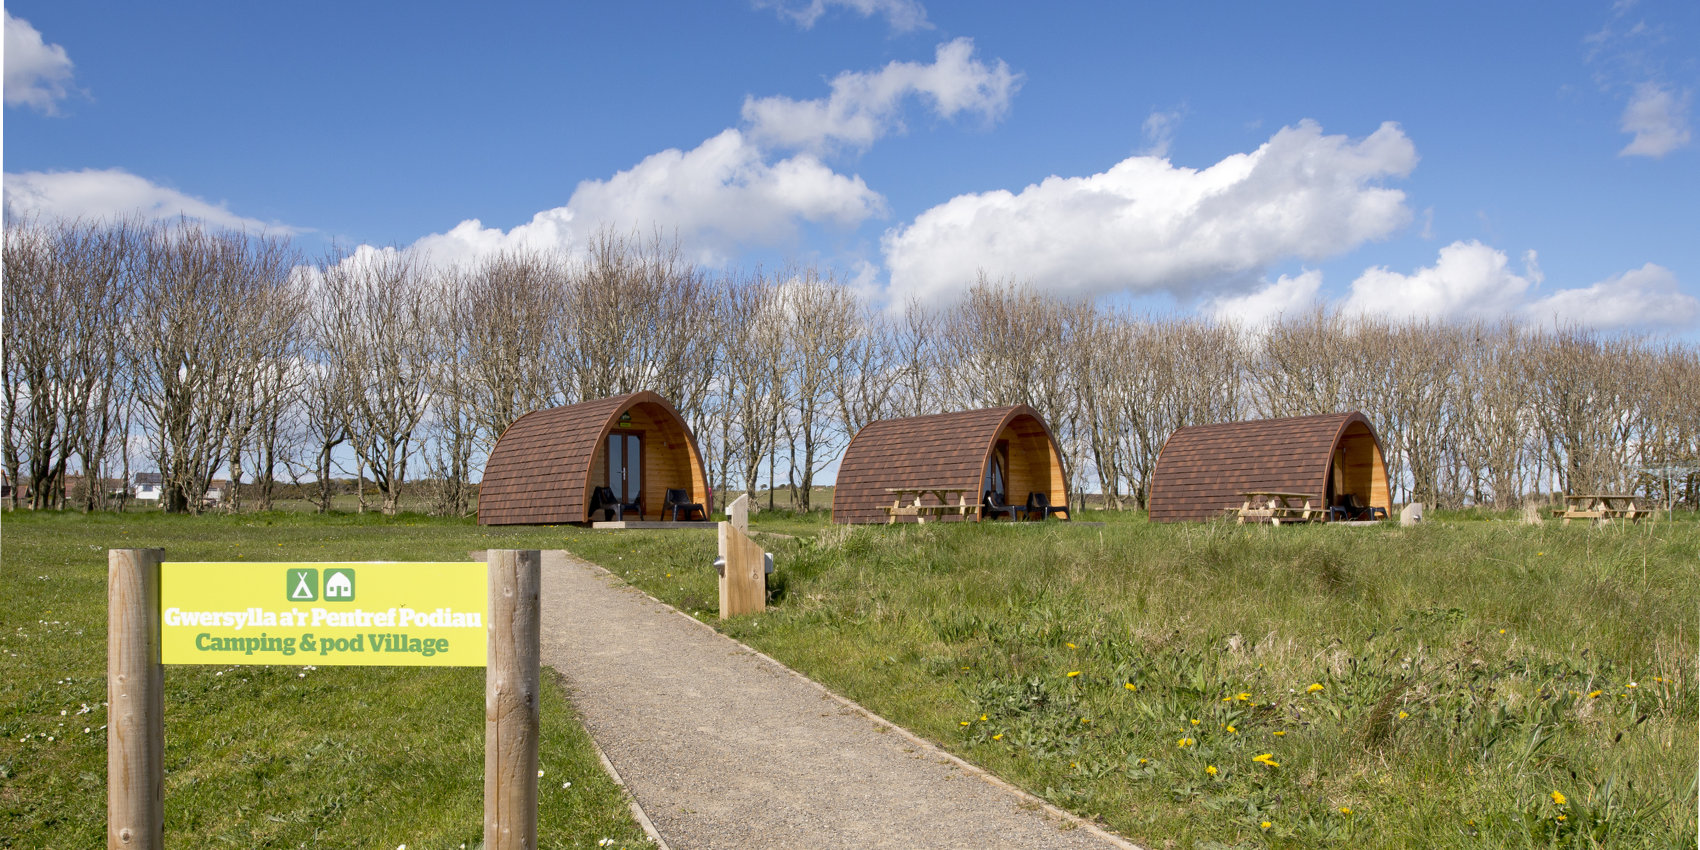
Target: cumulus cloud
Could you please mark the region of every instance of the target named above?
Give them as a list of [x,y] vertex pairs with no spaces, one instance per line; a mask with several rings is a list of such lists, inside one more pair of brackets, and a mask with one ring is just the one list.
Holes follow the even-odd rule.
[[221,203],[215,204],[154,183],[144,178],[119,169],[85,169],[78,171],[8,173],[4,175],[4,203],[7,216],[33,216],[62,219],[100,219],[139,215],[147,219],[168,220],[186,216],[219,227],[293,234],[297,229],[238,215]]
[[607,179],[581,182],[565,206],[538,213],[531,221],[505,232],[469,219],[447,232],[424,237],[414,246],[440,261],[456,261],[511,248],[568,248],[601,226],[646,232],[652,228],[676,234],[697,259],[718,265],[738,246],[751,243],[772,244],[794,237],[801,221],[850,228],[885,211],[885,200],[859,178],[840,175],[807,153],[772,162],[738,130],[730,128],[689,151],[670,149],[654,154]]
[[1523,310],[1524,316],[1537,323],[1577,324],[1606,329],[1623,329],[1690,328],[1700,320],[1700,300],[1680,291],[1676,276],[1667,268],[1648,262],[1640,268],[1628,271],[1587,287],[1563,290],[1530,303]]
[[1620,125],[1622,132],[1633,134],[1632,141],[1619,152],[1619,156],[1642,156],[1659,158],[1691,142],[1691,132],[1688,126],[1688,110],[1691,100],[1691,93],[1686,92],[1679,94],[1668,88],[1648,81],[1639,85],[1623,113]]
[[1388,235],[1411,220],[1403,192],[1381,186],[1386,179],[1407,176],[1418,161],[1415,147],[1396,124],[1387,123],[1362,140],[1326,135],[1314,122],[1281,129],[1255,152],[1233,155],[1204,170],[1178,167],[1161,157],[1135,156],[1088,177],[1051,177],[1018,193],[1003,190],[959,196],[920,214],[909,226],[888,232],[883,240],[893,301],[945,302],[959,297],[981,269],[996,277],[1031,281],[1061,295],[1091,296],[1120,291],[1141,293],[1167,291],[1187,300],[1202,292],[1246,289],[1272,263],[1287,258],[1318,259]]
[[1220,296],[1210,299],[1205,306],[1205,311],[1219,320],[1236,322],[1248,327],[1263,327],[1287,315],[1296,315],[1314,308],[1320,303],[1319,295],[1322,279],[1321,271],[1307,270],[1295,277],[1282,276],[1276,281],[1259,290],[1242,295]]
[[940,118],[953,119],[962,114],[977,115],[990,122],[1006,114],[1020,79],[1001,59],[990,65],[975,58],[972,39],[960,38],[937,46],[933,64],[895,61],[876,71],[841,73],[832,80],[829,98],[800,101],[781,96],[746,99],[741,112],[755,142],[779,148],[818,150],[839,146],[864,149],[879,138],[902,127],[902,103],[911,96],[920,97]]
[[931,28],[924,7],[914,0],[813,0],[800,4],[787,3],[783,0],[755,0],[755,7],[775,10],[781,18],[790,19],[803,29],[810,29],[832,7],[847,9],[864,17],[885,16],[893,32],[905,32]]
[[1283,277],[1250,294],[1212,299],[1206,305],[1208,313],[1256,327],[1321,305],[1345,315],[1404,320],[1464,321],[1515,318],[1546,326],[1576,324],[1603,330],[1686,329],[1700,323],[1700,299],[1682,292],[1672,271],[1651,263],[1586,287],[1562,289],[1544,296],[1540,291],[1544,279],[1533,250],[1524,255],[1521,271],[1513,268],[1507,253],[1476,241],[1459,241],[1442,248],[1435,263],[1407,274],[1380,267],[1368,268],[1353,281],[1347,294],[1332,302],[1321,295],[1321,273],[1309,270],[1294,278]]
[[6,106],[26,105],[48,114],[55,114],[57,102],[69,95],[73,69],[73,64],[62,46],[46,43],[39,32],[25,20],[11,16],[8,11],[0,10],[4,25],[4,99]]
[[1459,242],[1441,248],[1436,264],[1406,275],[1380,266],[1366,270],[1354,281],[1342,307],[1350,313],[1399,319],[1428,318],[1440,320],[1496,318],[1515,313],[1529,291],[1541,281],[1533,253],[1527,254],[1523,275],[1511,270],[1507,254],[1476,241]]

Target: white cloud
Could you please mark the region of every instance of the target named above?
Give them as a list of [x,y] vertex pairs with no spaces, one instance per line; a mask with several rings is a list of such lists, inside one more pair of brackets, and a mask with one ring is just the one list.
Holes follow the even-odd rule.
[[120,169],[85,169],[78,171],[5,173],[4,178],[4,206],[8,216],[36,216],[61,219],[106,219],[139,215],[147,219],[168,220],[186,216],[219,227],[278,233],[295,233],[296,229],[238,215],[223,204],[215,204],[156,184]]
[[1169,112],[1153,111],[1143,123],[1142,128],[1148,145],[1142,153],[1148,157],[1167,158],[1174,132],[1183,116],[1183,111],[1178,109]]
[[791,5],[782,0],[755,0],[754,7],[774,9],[782,18],[788,18],[804,29],[810,29],[832,7],[841,7],[857,13],[864,17],[884,15],[893,31],[902,32],[932,28],[923,6],[914,0],[810,0],[800,5]]
[[1441,248],[1436,264],[1406,275],[1380,266],[1366,270],[1352,283],[1350,292],[1340,307],[1349,313],[1401,319],[1424,318],[1443,320],[1502,317],[1516,312],[1530,290],[1541,282],[1532,251],[1527,255],[1524,275],[1512,271],[1505,253],[1476,241],[1459,241]]
[[1680,95],[1670,89],[1651,82],[1646,82],[1639,85],[1623,113],[1620,126],[1622,132],[1634,134],[1634,139],[1619,152],[1619,156],[1643,156],[1659,158],[1691,142],[1691,131],[1687,125],[1691,93],[1685,92]]
[[1118,291],[1144,292],[1167,291],[1187,299],[1201,291],[1242,288],[1271,264],[1285,258],[1320,259],[1388,235],[1411,219],[1402,192],[1379,185],[1385,178],[1407,176],[1418,160],[1414,146],[1397,125],[1389,122],[1361,141],[1325,135],[1314,122],[1283,128],[1253,153],[1233,155],[1204,170],[1177,167],[1158,157],[1136,156],[1089,177],[1051,177],[1016,194],[1004,190],[961,196],[921,213],[909,227],[889,231],[883,239],[893,303],[946,301],[959,297],[982,269],[994,277],[1031,281],[1061,295],[1091,296]]
[[469,219],[448,232],[424,237],[414,246],[438,261],[458,261],[509,248],[569,248],[601,226],[646,233],[653,228],[678,237],[695,258],[713,264],[723,263],[740,244],[775,244],[796,236],[800,221],[849,228],[885,212],[885,200],[858,177],[841,176],[807,153],[770,163],[742,133],[730,128],[689,151],[670,149],[655,154],[605,180],[586,181],[580,184],[565,206],[538,213],[530,222],[505,232]]
[[1675,275],[1668,269],[1648,262],[1640,268],[1628,271],[1585,288],[1563,290],[1529,304],[1522,310],[1527,319],[1539,323],[1577,324],[1606,329],[1688,328],[1700,321],[1700,299],[1681,292]]
[[1281,276],[1278,280],[1262,289],[1242,295],[1216,297],[1207,302],[1206,311],[1218,320],[1232,321],[1251,328],[1263,327],[1286,315],[1296,315],[1318,306],[1322,275],[1318,270],[1307,270],[1295,277]]
[[1458,241],[1440,249],[1436,264],[1405,274],[1378,267],[1367,269],[1354,281],[1345,297],[1331,301],[1320,297],[1321,273],[1309,270],[1295,278],[1284,277],[1250,294],[1216,298],[1206,303],[1206,311],[1220,319],[1235,319],[1255,329],[1285,314],[1290,315],[1321,305],[1343,314],[1402,320],[1462,321],[1519,318],[1539,325],[1578,324],[1602,330],[1663,329],[1691,328],[1700,322],[1700,299],[1682,292],[1672,271],[1651,263],[1586,287],[1563,289],[1541,297],[1543,278],[1534,251],[1525,253],[1521,272],[1513,269],[1506,253],[1476,241]]
[[47,114],[55,114],[57,102],[68,95],[74,66],[63,46],[45,43],[39,31],[23,19],[13,17],[6,11],[0,10],[4,24],[4,101],[7,106],[27,105]]
[[990,65],[975,59],[972,39],[959,38],[938,46],[933,64],[894,61],[874,72],[843,72],[833,79],[829,98],[800,101],[781,96],[746,98],[742,111],[753,141],[778,148],[819,150],[839,145],[862,149],[888,133],[901,128],[902,102],[911,95],[922,97],[939,117],[950,119],[965,113],[993,121],[1006,113],[1020,79],[1001,59]]

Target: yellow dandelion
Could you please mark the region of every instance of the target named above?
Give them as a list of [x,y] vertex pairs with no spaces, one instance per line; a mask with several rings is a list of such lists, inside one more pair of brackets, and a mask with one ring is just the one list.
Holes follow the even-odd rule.
[[1249,701],[1252,695],[1248,692],[1242,692],[1236,696],[1236,699],[1240,701]]
[[1260,822],[1260,828],[1266,830],[1270,829],[1272,826],[1272,822],[1266,820]]
[[1184,748],[1194,743],[1194,739],[1188,737],[1184,737],[1178,740],[1177,747]]
[[1595,699],[1602,695],[1602,691],[1598,690],[1594,690],[1587,694],[1587,698],[1591,699]]
[[1124,688],[1129,691],[1137,691],[1137,686],[1131,683],[1125,683]]
[[1091,723],[1091,719],[1083,717],[1079,719],[1081,724],[1087,724]]
[[1080,671],[1071,671],[1067,673],[1067,677],[1074,678],[1072,677],[1077,677],[1080,675]]
[[1224,702],[1232,702],[1233,698],[1230,696],[1224,696],[1221,701]]
[[1000,741],[1004,736],[1002,732],[993,736],[992,740],[996,741]]
[[1507,630],[1502,628],[1498,630],[1499,635],[1500,634],[1506,634]]
[[1207,774],[1213,777],[1218,774],[1218,769],[1213,765],[1209,765],[1206,769]]
[[1400,711],[1398,715],[1398,719],[1407,719],[1410,715],[1404,711]]
[[1074,643],[1066,643],[1065,646],[1071,650],[1077,648]]
[[1307,693],[1315,693],[1324,690],[1324,686],[1319,683],[1312,683],[1307,689]]
[[970,725],[970,721],[962,721],[958,724],[963,727],[966,727]]
[[1227,725],[1225,728],[1228,733],[1233,734],[1237,734],[1237,730],[1235,726],[1231,725]]
[[1196,726],[1200,724],[1200,720],[1196,719],[1191,719],[1190,724]]
[[1567,820],[1567,816],[1563,814],[1559,814],[1556,818],[1557,821],[1562,822]]
[[986,714],[982,714],[979,719],[982,723],[988,720],[988,716]]
[[1138,761],[1138,765],[1145,765],[1148,763],[1148,759],[1144,758],[1140,758]]
[[1341,814],[1346,815],[1351,815],[1353,812],[1350,807],[1342,806],[1339,810]]
[[1554,790],[1550,795],[1554,804],[1561,806],[1567,805],[1567,798],[1560,791]]
[[1272,733],[1275,737],[1282,737],[1287,734],[1285,730],[1277,730]]

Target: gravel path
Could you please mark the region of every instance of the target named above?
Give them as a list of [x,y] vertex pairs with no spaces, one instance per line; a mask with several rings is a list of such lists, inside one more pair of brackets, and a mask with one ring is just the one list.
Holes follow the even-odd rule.
[[1131,844],[1068,815],[913,736],[768,658],[649,597],[609,573],[562,551],[545,551],[542,566],[542,662],[562,673],[585,724],[664,841],[674,850],[702,848],[1134,848]]

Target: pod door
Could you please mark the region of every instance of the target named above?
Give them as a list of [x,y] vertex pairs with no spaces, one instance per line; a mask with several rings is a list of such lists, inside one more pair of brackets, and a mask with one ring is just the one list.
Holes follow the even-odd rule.
[[622,503],[633,503],[642,495],[643,448],[641,435],[633,433],[613,433],[608,436],[606,469],[608,474],[607,485]]

